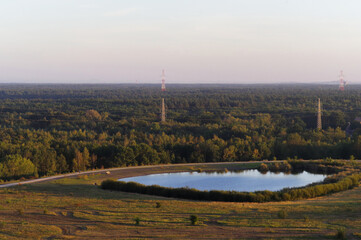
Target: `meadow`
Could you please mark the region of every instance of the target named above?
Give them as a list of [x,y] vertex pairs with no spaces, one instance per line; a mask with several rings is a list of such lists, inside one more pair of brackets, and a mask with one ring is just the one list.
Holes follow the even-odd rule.
[[[184,171],[201,169],[206,170],[241,168],[255,168],[260,163],[240,164],[234,164],[171,166],[140,168],[129,168],[116,172],[112,172],[110,176],[106,174],[93,174],[30,185],[22,185],[7,189],[0,189],[0,239],[140,239],[144,238],[179,239],[260,239],[361,239],[361,233],[361,191],[360,187],[326,196],[306,200],[260,203],[239,203],[192,201],[129,193],[102,190],[99,186],[102,181],[110,177],[116,178],[161,172]],[[193,221],[189,220],[193,214]]]

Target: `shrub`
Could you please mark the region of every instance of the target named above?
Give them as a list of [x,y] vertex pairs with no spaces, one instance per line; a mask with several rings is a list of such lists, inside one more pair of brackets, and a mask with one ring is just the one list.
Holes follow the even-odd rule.
[[191,225],[196,225],[198,222],[198,216],[196,215],[191,215],[190,217]]
[[282,210],[277,213],[278,218],[283,219],[285,219],[287,216],[288,215],[286,211],[284,210]]
[[135,221],[135,225],[138,225],[136,226],[140,225],[140,221],[141,221],[139,217],[137,217],[133,220]]
[[314,184],[299,188],[286,188],[282,190],[274,192],[268,191],[248,192],[226,191],[200,191],[196,189],[184,188],[173,188],[163,187],[156,185],[148,186],[133,182],[125,182],[107,179],[101,183],[101,188],[120,191],[154,195],[196,200],[216,201],[239,202],[260,202],[297,200],[311,198],[350,189],[358,185],[361,178],[361,173],[357,173],[351,174],[357,169],[347,168],[342,166],[342,163],[333,160],[321,165],[314,161],[306,162],[292,160],[290,163],[285,162],[276,165],[276,169],[281,168],[285,170],[289,169],[290,164],[292,167],[292,171],[301,171],[306,170],[312,172],[322,171],[323,172],[333,172],[337,174],[327,179],[321,184]]
[[24,214],[24,209],[17,209],[17,211],[18,215],[23,216]]
[[346,234],[345,229],[341,228],[337,230],[336,235],[335,234],[336,239],[346,239]]
[[61,214],[59,215],[66,216],[69,214],[67,212],[63,211],[59,213]]
[[44,216],[45,215],[50,215],[55,216],[58,214],[54,213],[56,212],[50,211],[49,210],[45,208],[43,211]]
[[78,179],[89,180],[89,179],[88,175],[84,174],[86,175],[78,175],[77,177]]
[[267,165],[268,164],[262,163],[258,168],[259,172],[264,173],[268,171],[269,169]]
[[269,166],[270,171],[275,172],[279,172],[280,170],[280,164],[277,162],[274,163]]
[[156,202],[156,208],[160,208],[161,207],[161,203],[160,202]]
[[0,222],[0,229],[1,229],[5,228],[6,224],[6,222]]
[[291,172],[292,168],[292,166],[286,161],[284,161],[281,166],[281,170],[285,172]]

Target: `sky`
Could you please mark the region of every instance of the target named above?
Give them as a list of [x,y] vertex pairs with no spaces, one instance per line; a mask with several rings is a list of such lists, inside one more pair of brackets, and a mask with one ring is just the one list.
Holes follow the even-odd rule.
[[166,74],[166,83],[238,83],[243,84],[266,83],[337,83],[340,70],[344,71],[345,78],[350,83],[361,83],[361,1],[356,0],[180,0],[6,0],[0,0],[0,83],[160,83],[162,68]]

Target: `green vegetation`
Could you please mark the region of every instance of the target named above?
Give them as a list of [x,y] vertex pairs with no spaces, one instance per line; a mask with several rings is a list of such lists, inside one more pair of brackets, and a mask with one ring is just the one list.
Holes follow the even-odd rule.
[[[0,96],[0,160],[2,164],[9,155],[21,157],[19,168],[12,174],[0,170],[0,179],[5,180],[17,179],[23,177],[50,175],[63,172],[82,171],[86,169],[174,163],[230,162],[269,159],[294,159],[296,155],[301,159],[323,159],[329,157],[336,159],[361,159],[361,126],[354,119],[361,116],[360,86],[355,86],[342,93],[332,86],[305,86],[294,85],[272,86],[222,85],[184,85],[168,86],[167,92],[161,92],[158,85],[21,85],[1,85]],[[323,131],[316,130],[315,106],[317,98],[321,98],[323,105]],[[159,117],[161,97],[165,98],[167,109],[167,122],[161,125]],[[354,131],[352,136],[346,136],[345,129],[349,121]],[[22,165],[29,165],[25,170]],[[30,163],[26,160],[30,160],[36,169]]]
[[24,214],[24,209],[20,208],[22,209],[17,209],[17,211],[18,215],[23,216]]
[[288,213],[284,210],[280,210],[282,211],[279,211],[277,215],[279,217],[277,218],[284,219],[288,216]]
[[[332,86],[311,86],[285,85],[281,86],[201,85],[167,86],[167,92],[160,92],[159,85],[12,85],[2,84],[0,88],[0,182],[89,169],[128,166],[177,163],[231,162],[285,159],[326,159],[316,164],[306,164],[302,161],[239,164],[214,166],[199,165],[186,167],[173,165],[143,169],[127,169],[119,172],[118,177],[173,171],[232,171],[238,169],[256,168],[272,171],[302,171],[332,173],[322,185],[313,185],[298,189],[287,189],[282,192],[260,192],[247,195],[239,195],[216,191],[210,193],[194,192],[186,189],[179,195],[178,190],[172,190],[176,197],[192,196],[196,195],[205,200],[229,201],[248,198],[256,203],[219,202],[183,200],[115,191],[104,191],[97,186],[109,176],[89,174],[85,176],[0,190],[0,239],[135,239],[139,238],[184,239],[243,239],[256,238],[287,239],[360,238],[361,188],[357,187],[360,177],[358,166],[361,155],[361,124],[352,120],[361,116],[360,85],[341,93]],[[316,130],[315,104],[318,97],[323,103],[323,131]],[[167,109],[167,121],[161,124],[159,119],[161,97],[165,98]],[[201,224],[192,225],[191,215],[203,220]],[[351,122],[352,136],[344,132],[347,122]],[[149,191],[142,186],[132,185],[144,192]],[[169,191],[152,186],[152,190]],[[350,159],[346,161],[335,161],[331,159]],[[316,196],[321,197],[305,200],[301,200]],[[302,199],[298,201],[279,201]]]
[[0,177],[1,175],[3,179],[17,179],[22,177],[37,176],[37,170],[34,164],[28,159],[21,157],[23,156],[17,155],[7,155],[1,160],[0,165]]
[[346,236],[345,229],[341,228],[342,229],[338,229],[336,235],[336,239],[341,239],[342,240],[346,239]]
[[141,221],[139,217],[137,217],[133,220],[135,221],[135,225],[138,225],[136,226],[140,225],[140,221]]
[[191,215],[190,217],[191,225],[196,225],[198,222],[198,216],[196,215]]

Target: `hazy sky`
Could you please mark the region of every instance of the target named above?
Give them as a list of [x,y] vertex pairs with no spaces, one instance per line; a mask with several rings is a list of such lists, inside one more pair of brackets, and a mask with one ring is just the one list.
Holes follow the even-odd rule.
[[161,69],[165,69],[168,83],[257,83],[280,82],[329,82],[338,80],[339,71],[343,69],[347,80],[353,83],[361,83],[361,1],[357,0],[30,0],[0,0],[0,82],[105,83],[156,83],[160,82]]

